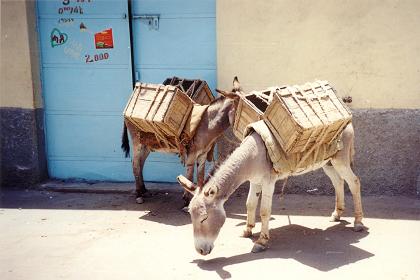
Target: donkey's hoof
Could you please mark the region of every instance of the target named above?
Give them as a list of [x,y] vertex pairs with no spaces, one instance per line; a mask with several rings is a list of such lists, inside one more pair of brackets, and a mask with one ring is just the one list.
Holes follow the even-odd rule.
[[254,245],[252,249],[252,253],[259,253],[264,251],[268,248],[267,247],[258,243],[254,243]]
[[339,222],[340,220],[340,216],[336,215],[338,214],[333,213],[330,218],[330,222]]
[[252,231],[248,230],[244,230],[242,234],[241,233],[241,237],[245,238],[249,238],[252,237]]
[[360,222],[359,223],[355,223],[354,226],[354,231],[357,232],[363,231],[365,229],[364,225]]
[[144,202],[143,196],[142,198],[141,196],[136,198],[136,203],[139,204],[143,204]]

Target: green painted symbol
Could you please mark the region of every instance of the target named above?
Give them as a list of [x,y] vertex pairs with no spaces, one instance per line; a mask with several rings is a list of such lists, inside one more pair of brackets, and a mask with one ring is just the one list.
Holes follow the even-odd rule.
[[67,34],[60,31],[59,29],[55,28],[51,31],[51,33],[50,37],[51,47],[54,47],[62,45],[67,42],[68,36]]

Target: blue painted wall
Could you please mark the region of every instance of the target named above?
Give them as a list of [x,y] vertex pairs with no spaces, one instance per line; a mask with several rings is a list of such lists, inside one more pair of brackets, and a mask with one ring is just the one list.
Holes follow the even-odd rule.
[[[134,0],[132,8],[132,15],[159,14],[159,29],[155,30],[149,27],[147,20],[133,19],[132,24],[133,28],[134,68],[137,77],[140,81],[156,83],[161,83],[166,77],[173,76],[202,79],[207,81],[213,91],[216,85],[216,44],[215,21],[215,0],[196,1],[192,0],[176,0],[158,1]],[[174,182],[179,174],[184,173],[184,167],[180,164],[178,156],[158,153],[151,153],[145,166],[144,175],[146,180]]]
[[[50,177],[59,178],[78,178],[92,180],[133,181],[130,159],[124,159],[120,147],[120,140],[123,121],[122,112],[131,93],[133,83],[132,78],[133,70],[140,81],[155,83],[160,83],[169,76],[206,79],[213,91],[216,84],[216,45],[215,22],[215,0],[194,1],[190,0],[157,1],[132,0],[132,15],[160,14],[159,30],[150,29],[146,21],[132,18],[132,40],[134,65],[132,70],[128,7],[128,1],[114,0],[38,0],[38,20],[42,58],[43,92],[45,102],[47,151]],[[184,171],[177,156],[165,154],[151,153],[145,167],[145,181],[175,181],[176,176]],[[113,48],[104,49],[96,48],[95,34],[112,28]],[[54,36],[62,41],[51,41]]]
[[[48,163],[50,176],[57,178],[79,178],[91,180],[133,180],[130,161],[124,158],[120,149],[120,138],[123,121],[122,111],[132,90],[131,52],[127,2],[118,0],[94,1],[61,0],[51,1],[41,1],[37,2],[39,37],[41,49],[43,87]],[[112,28],[113,48],[97,48],[95,42],[95,34]]]

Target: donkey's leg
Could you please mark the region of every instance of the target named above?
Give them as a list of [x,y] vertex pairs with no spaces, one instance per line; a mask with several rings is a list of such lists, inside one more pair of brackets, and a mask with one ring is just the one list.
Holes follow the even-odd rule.
[[200,188],[201,187],[204,185],[205,171],[205,164],[207,157],[207,153],[200,155],[197,159],[197,184]]
[[194,163],[190,164],[187,164],[186,167],[186,177],[189,181],[193,182],[194,176]]
[[247,238],[252,236],[252,230],[255,226],[255,222],[256,210],[258,203],[258,199],[261,193],[262,186],[260,183],[258,184],[251,182],[250,183],[250,187],[246,203],[247,214],[247,218],[246,227],[242,235],[242,237],[246,237]]
[[360,181],[358,177],[354,174],[349,164],[344,164],[337,160],[333,160],[332,162],[335,169],[338,173],[347,183],[349,187],[352,194],[354,206],[355,215],[354,228],[355,231],[360,231],[364,229],[363,222],[362,224],[363,214],[360,189]]
[[255,243],[252,250],[255,253],[260,252],[266,249],[269,239],[269,221],[271,216],[272,200],[275,184],[275,182],[271,182],[262,187],[261,200],[260,210],[261,224],[261,231],[260,235],[258,239]]
[[[205,167],[206,155],[200,155],[197,159],[197,185],[201,188],[204,184]],[[183,195],[184,205],[183,210],[188,213],[188,206],[192,198],[192,196],[189,192],[185,191],[184,191]],[[194,168],[194,161],[191,165],[190,162],[187,166],[187,178],[192,182],[193,182]]]
[[331,221],[339,221],[343,213],[345,208],[344,193],[344,181],[341,177],[337,172],[333,166],[329,165],[324,165],[323,169],[325,173],[330,179],[331,180],[335,190],[335,209],[331,216]]
[[[187,179],[191,182],[193,182],[194,174],[194,161],[190,162],[191,161],[187,161],[186,164],[186,175]],[[182,199],[184,200],[184,204],[182,210],[186,212],[188,212],[189,209],[188,208],[189,203],[192,198],[192,195],[188,192],[184,190],[183,192]]]
[[353,172],[351,168],[351,164],[353,159],[354,153],[354,130],[352,124],[349,124],[344,130],[342,136],[343,145],[343,149],[338,152],[333,158],[331,162],[334,168],[340,176],[342,178],[346,181],[349,187],[353,197],[355,215],[354,228],[355,231],[359,231],[365,229],[362,223],[363,213],[361,199],[360,187],[360,183],[359,179]]
[[133,171],[135,179],[136,185],[136,202],[140,204],[144,202],[143,197],[144,193],[148,192],[147,191],[147,190],[144,183],[143,176],[143,170],[145,162],[150,152],[149,148],[147,146],[140,144],[139,144],[135,146],[133,158]]

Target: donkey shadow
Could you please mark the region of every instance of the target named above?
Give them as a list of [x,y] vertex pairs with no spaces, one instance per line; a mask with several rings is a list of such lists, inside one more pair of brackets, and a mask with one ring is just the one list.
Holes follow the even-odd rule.
[[[324,272],[374,256],[375,255],[352,245],[369,234],[367,230],[360,232],[354,232],[351,227],[345,227],[350,223],[345,221],[339,221],[341,222],[324,230],[316,228],[308,228],[303,226],[292,224],[276,228],[270,230],[270,245],[267,251],[260,253],[247,253],[229,257],[221,257],[208,260],[197,259],[193,261],[203,270],[214,271],[223,279],[231,278],[231,273],[223,268],[227,266],[261,259],[274,258],[287,259],[291,258],[303,264]],[[253,239],[259,236],[255,233]]]

